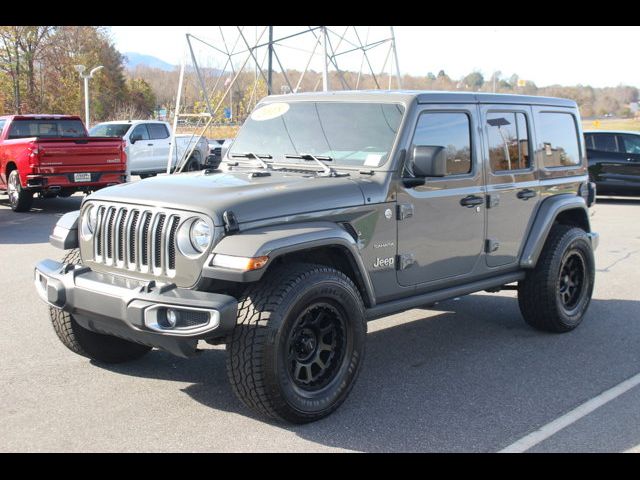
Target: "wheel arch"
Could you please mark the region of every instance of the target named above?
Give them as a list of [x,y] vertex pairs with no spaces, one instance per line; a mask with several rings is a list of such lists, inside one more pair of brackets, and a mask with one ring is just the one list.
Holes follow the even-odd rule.
[[[339,270],[349,277],[359,289],[367,308],[375,306],[375,297],[372,284],[367,272],[356,241],[346,229],[332,222],[311,222],[292,225],[281,225],[250,230],[225,237],[216,245],[203,270],[203,276],[216,279],[242,283],[259,281],[271,268],[283,263],[294,262],[316,263],[330,266]],[[217,254],[246,257],[269,256],[268,264],[261,269],[248,272],[235,272],[210,266],[212,258]]]
[[582,229],[587,233],[591,233],[588,208],[584,199],[580,196],[567,194],[553,196],[544,200],[538,210],[523,249],[520,260],[520,267],[527,269],[531,269],[535,267],[553,225],[560,224],[575,226]]

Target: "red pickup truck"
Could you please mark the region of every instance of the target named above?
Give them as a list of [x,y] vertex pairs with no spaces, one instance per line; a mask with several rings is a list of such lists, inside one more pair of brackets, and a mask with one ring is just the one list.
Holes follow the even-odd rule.
[[34,194],[38,193],[42,197],[68,196],[78,191],[90,192],[126,181],[126,156],[122,139],[109,137],[90,137],[81,119],[77,116],[59,115],[15,115],[13,116],[0,116],[0,191],[4,191],[8,194],[11,207],[14,211],[28,211],[31,207]]

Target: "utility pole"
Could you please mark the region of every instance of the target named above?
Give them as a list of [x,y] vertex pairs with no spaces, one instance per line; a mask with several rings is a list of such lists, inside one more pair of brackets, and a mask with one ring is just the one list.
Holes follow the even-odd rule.
[[322,41],[324,54],[323,61],[323,73],[322,77],[323,87],[323,91],[326,92],[329,90],[328,79],[328,69],[327,46],[327,31],[326,26],[322,26]]
[[398,89],[402,89],[402,83],[400,70],[399,66],[399,62],[397,54],[395,35],[393,26],[390,26],[391,34],[391,39],[394,59],[395,61],[397,81],[398,83]]
[[83,65],[75,65],[75,68],[78,72],[80,76],[84,81],[84,88],[85,110],[85,125],[88,131],[90,127],[89,100],[89,79],[93,78],[94,74],[98,71],[104,67],[102,66],[98,66],[92,69],[89,74],[85,74],[86,67]]
[[267,87],[267,91],[268,95],[272,95],[272,67],[273,45],[273,26],[269,26],[269,32],[268,55],[268,68]]

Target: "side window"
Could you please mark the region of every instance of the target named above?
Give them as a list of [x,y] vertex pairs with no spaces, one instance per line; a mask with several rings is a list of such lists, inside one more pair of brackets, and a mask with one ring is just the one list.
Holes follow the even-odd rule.
[[413,140],[413,145],[430,146],[441,146],[445,148],[447,161],[447,175],[454,175],[470,173],[472,168],[471,157],[470,119],[467,114],[460,112],[430,112],[422,114],[419,118]]
[[640,135],[621,134],[619,137],[622,141],[623,147],[623,151],[628,154],[640,154]]
[[603,133],[605,134],[593,134],[593,142],[594,144],[593,149],[598,151],[609,152],[617,152],[619,151],[615,134],[609,134]]
[[6,120],[0,120],[0,135],[1,137],[4,127],[4,126],[6,122]]
[[530,167],[528,133],[526,116],[522,113],[504,112],[489,112],[487,116],[487,127],[490,163],[492,171],[496,172],[513,170],[526,169]]
[[541,144],[538,151],[542,158],[545,167],[563,167],[579,165],[581,160],[578,139],[578,133],[573,115],[569,113],[553,112],[542,112],[539,116],[539,122],[538,129],[541,140]]
[[160,139],[165,139],[170,136],[168,130],[164,124],[154,123],[147,124],[148,129],[151,140]]
[[139,135],[141,136],[142,140],[148,140],[150,139],[149,134],[147,130],[147,126],[143,124],[142,124],[135,127],[130,136],[130,138]]

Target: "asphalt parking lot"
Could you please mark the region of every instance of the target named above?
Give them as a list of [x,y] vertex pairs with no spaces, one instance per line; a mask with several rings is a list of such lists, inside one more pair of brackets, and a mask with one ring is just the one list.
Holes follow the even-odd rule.
[[244,408],[234,396],[226,379],[224,347],[208,347],[194,359],[184,360],[156,350],[134,363],[106,367],[97,365],[68,351],[58,340],[48,321],[47,307],[38,299],[32,283],[33,265],[42,258],[61,258],[61,252],[48,244],[48,236],[60,215],[78,208],[82,197],[35,201],[31,213],[16,214],[10,210],[6,196],[0,195],[0,289],[3,301],[0,343],[0,451],[279,451],[283,452],[350,451],[497,452],[561,418],[572,418],[565,427],[526,446],[529,452],[611,452],[640,451],[640,387],[636,384],[590,413],[575,415],[577,408],[640,373],[640,199],[599,198],[591,224],[602,236],[596,256],[597,274],[593,301],[581,327],[565,335],[541,333],[528,327],[520,316],[514,292],[482,293],[440,303],[431,310],[415,310],[370,322],[365,366],[349,398],[336,413],[314,424],[297,426],[268,422]]

